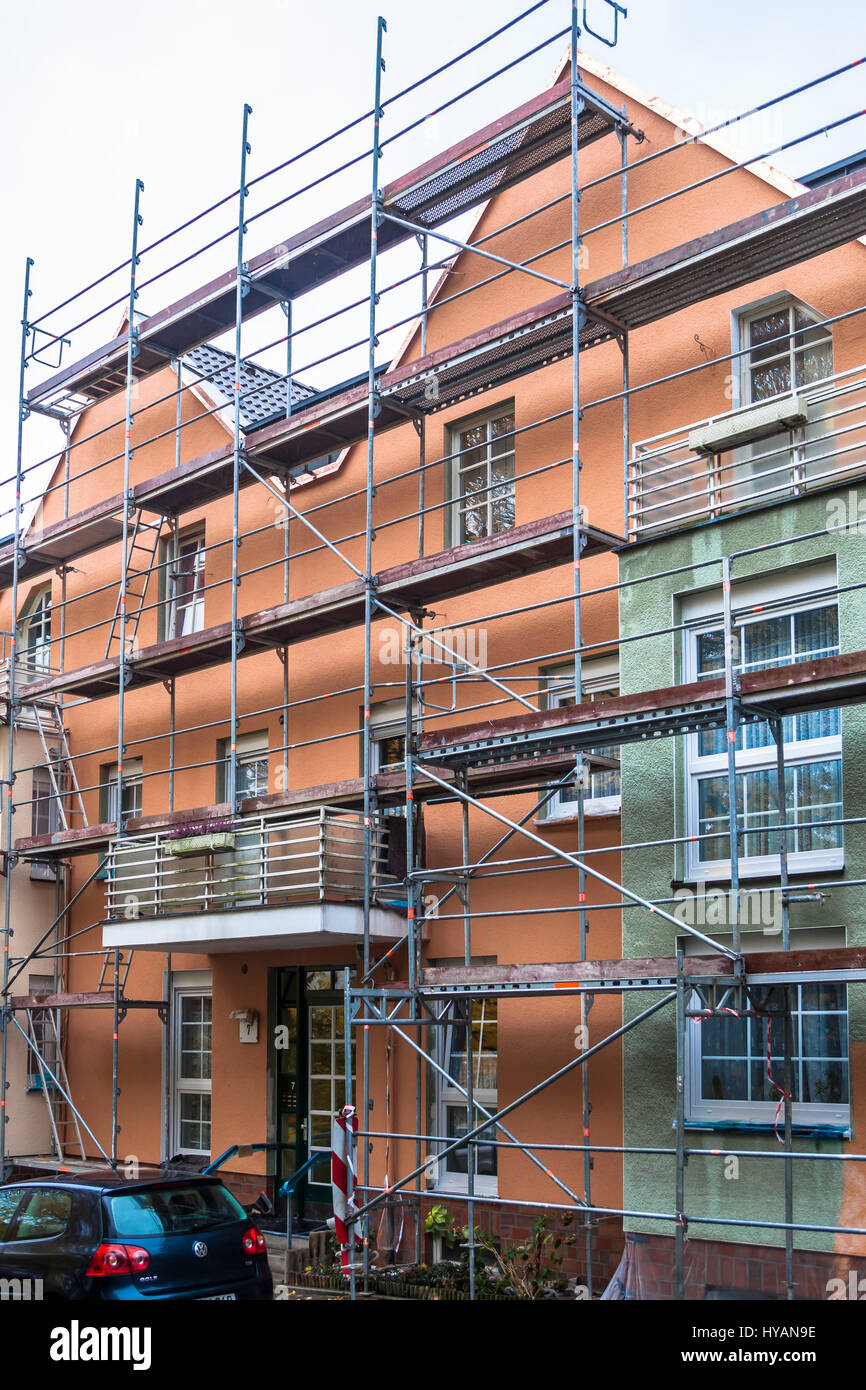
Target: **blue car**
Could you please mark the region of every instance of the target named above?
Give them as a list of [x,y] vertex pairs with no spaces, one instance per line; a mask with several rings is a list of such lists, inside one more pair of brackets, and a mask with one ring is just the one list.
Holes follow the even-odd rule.
[[0,1298],[125,1301],[194,1299],[214,1301],[271,1300],[273,1287],[264,1237],[253,1220],[217,1177],[179,1175],[150,1168],[133,1180],[111,1171],[83,1172],[6,1184],[0,1188]]

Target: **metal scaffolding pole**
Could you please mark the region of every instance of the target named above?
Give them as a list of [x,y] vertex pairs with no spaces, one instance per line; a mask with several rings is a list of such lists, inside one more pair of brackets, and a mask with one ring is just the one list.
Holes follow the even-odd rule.
[[0,1181],[4,1181],[6,1176],[8,1061],[8,998],[12,928],[12,877],[16,859],[12,827],[15,741],[18,590],[20,555],[21,497],[23,458],[23,427],[28,415],[24,386],[29,333],[29,301],[31,297],[30,278],[33,259],[26,258],[20,343],[14,515],[14,543],[11,606],[13,628],[10,643],[8,703],[7,769],[3,787],[5,806],[5,866],[2,986],[2,1039],[0,1043]]
[[[371,713],[372,685],[372,623],[375,598],[375,578],[373,572],[373,524],[375,425],[381,406],[377,389],[376,360],[377,337],[376,326],[378,301],[377,273],[378,237],[383,215],[383,199],[379,184],[381,121],[384,111],[382,103],[382,74],[385,69],[383,46],[388,23],[379,15],[377,24],[374,88],[372,152],[367,390],[368,404],[365,503],[363,753],[363,973],[367,976],[371,961],[370,927],[374,880],[371,863],[375,843],[372,824],[375,808]],[[369,1073],[370,1063],[369,1030],[363,1029],[363,1069],[362,1112],[365,1128],[369,1112]],[[364,1285],[366,1290],[369,1276],[369,1218],[365,1217],[362,1227]],[[369,1183],[369,1145],[364,1145],[363,1181],[366,1188]],[[410,922],[410,976],[414,971],[413,959],[414,933]],[[350,1291],[355,1298],[354,1273]]]
[[237,663],[243,640],[238,608],[240,527],[239,512],[240,473],[242,458],[241,427],[241,389],[243,366],[242,347],[243,301],[249,289],[249,273],[244,258],[246,228],[245,213],[248,190],[246,184],[247,157],[251,152],[248,136],[248,125],[252,107],[245,103],[243,108],[240,165],[237,240],[234,349],[234,392],[231,568],[231,660],[230,683],[230,727],[227,789],[232,817],[239,811],[238,764],[237,748],[238,726]]

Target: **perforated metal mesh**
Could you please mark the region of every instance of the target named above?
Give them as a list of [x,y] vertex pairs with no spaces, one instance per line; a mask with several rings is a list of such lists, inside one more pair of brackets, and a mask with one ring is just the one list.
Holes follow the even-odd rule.
[[[248,361],[242,368],[240,415],[241,428],[246,432],[284,414],[286,405],[286,377],[270,369]],[[226,408],[233,409],[235,374],[235,359],[232,354],[209,345],[201,345],[184,355],[184,365],[201,375],[203,385],[219,397]],[[300,405],[317,394],[314,389],[294,379],[292,383],[292,406]]]
[[[570,149],[570,101],[567,99],[518,131],[505,134],[398,199],[393,206],[400,213],[417,221],[434,225],[457,215],[466,208],[490,196],[503,186],[510,184],[552,161],[564,157]],[[586,144],[610,131],[615,124],[604,111],[586,105],[578,120],[580,144]]]
[[[430,413],[516,376],[530,372],[572,353],[572,326],[571,311],[568,307],[526,327],[494,340],[465,355],[438,368],[432,368],[383,393],[417,409]],[[588,318],[580,329],[580,349],[614,337],[610,327]]]

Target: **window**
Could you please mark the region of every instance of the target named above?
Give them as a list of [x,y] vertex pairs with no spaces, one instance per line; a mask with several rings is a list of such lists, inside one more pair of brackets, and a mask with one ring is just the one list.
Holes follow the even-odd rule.
[[[266,730],[239,735],[237,739],[237,797],[244,798],[267,795],[269,786],[268,734]],[[227,800],[230,783],[230,739],[224,738],[218,742],[217,795],[219,801]]]
[[[841,826],[821,823],[842,817],[840,712],[834,708],[787,717],[783,722],[785,765],[785,817],[789,868],[796,873],[838,868],[844,864]],[[797,602],[760,604],[734,614],[738,672],[756,671],[838,654],[839,648],[837,603],[815,596]],[[739,724],[736,741],[737,787],[737,820],[740,837],[740,873],[776,873],[779,853],[776,748],[769,723]],[[707,837],[689,846],[688,876],[698,879],[730,876],[726,735],[723,728],[686,736],[689,783],[689,834]],[[688,681],[716,676],[724,669],[723,634],[718,618],[687,634]]]
[[[35,768],[32,775],[31,832],[33,836],[54,834],[59,829],[59,807],[53,788],[50,774],[47,768]],[[57,875],[56,864],[35,860],[30,863],[29,875],[31,880],[55,882]],[[60,778],[59,772],[55,772],[55,777]]]
[[473,541],[508,530],[515,525],[515,489],[514,414],[513,403],[460,423],[451,429],[453,457],[452,489],[455,500],[453,532],[455,545]]
[[[738,380],[741,405],[756,405],[768,399],[806,390],[833,374],[833,336],[819,314],[791,296],[783,294],[739,313],[737,323],[739,340],[733,346],[749,350],[741,356]],[[806,478],[823,476],[835,446],[827,432],[828,420],[826,408],[810,406],[808,423],[776,433],[732,450],[722,475],[722,493],[724,501],[766,500],[777,493],[800,485]]]
[[[779,1011],[784,1007],[783,990],[763,987],[751,991],[754,1008],[769,1011],[760,1017],[738,1018],[731,1015],[711,1017],[689,1027],[687,1034],[687,1118],[691,1121],[775,1124],[784,1085],[784,1020]],[[845,985],[833,982],[801,983],[790,988],[792,1017],[792,1119],[795,1124],[824,1124],[846,1128],[850,1125],[847,997]],[[697,994],[692,996],[693,1007],[701,1008]]]
[[70,1192],[60,1189],[37,1189],[26,1194],[12,1238],[15,1241],[29,1241],[60,1236],[66,1231],[72,1210],[72,1196]]
[[188,972],[185,978],[173,982],[173,1150],[177,1153],[195,1155],[209,1155],[211,1146],[212,1007],[210,972]]
[[[32,1038],[44,1063],[56,1076],[57,1045],[59,1034],[59,1017],[57,1012],[47,1009],[38,1009],[31,1012]],[[30,996],[52,994],[55,988],[53,974],[27,974],[27,991]],[[42,1090],[43,1082],[35,1052],[28,1048],[28,1071],[27,1090]],[[50,1077],[46,1075],[47,1085],[52,1085]]]
[[125,1239],[138,1239],[157,1236],[195,1233],[235,1224],[245,1217],[244,1207],[224,1188],[208,1184],[199,1188],[190,1186],[137,1191],[109,1197],[108,1201],[114,1234]]
[[[405,735],[405,700],[391,700],[371,706],[371,731],[372,741],[371,762],[372,772],[395,771],[404,767],[406,742]],[[363,745],[361,755],[363,766]]]
[[[331,1147],[332,1116],[346,1104],[344,1010],[343,1003],[329,1002],[324,999],[308,1003],[308,1107],[309,1157],[321,1152],[324,1159],[310,1170],[310,1182],[325,1184],[330,1181],[330,1165],[328,1153]],[[324,977],[330,979],[332,971],[307,972],[306,987],[308,992],[320,987],[327,988]],[[352,1066],[354,1075],[354,1042],[352,1048]]]
[[24,1188],[0,1189],[0,1242],[5,1241],[12,1221],[20,1201],[25,1192]]
[[[497,1107],[497,1000],[485,997],[471,1001],[457,1001],[452,1004],[451,1022],[441,1031],[442,1064],[449,1077],[466,1089],[471,1048],[473,1099],[491,1113]],[[468,1108],[465,1094],[439,1076],[437,1131],[449,1140],[458,1139],[484,1118],[476,1108],[471,1127],[467,1122]],[[475,1166],[475,1191],[495,1193],[497,1184],[497,1147],[490,1141],[496,1139],[495,1126],[481,1132],[472,1146]],[[466,1191],[469,1165],[469,1144],[448,1153],[439,1166],[438,1186]]]
[[24,677],[35,679],[49,670],[50,663],[51,621],[51,590],[49,586],[30,595],[24,605],[19,621],[18,642]]
[[172,561],[170,543],[165,546],[164,556],[168,561],[166,568],[167,620],[165,626],[167,638],[175,638],[202,630],[204,626],[205,549],[205,534],[203,530],[191,535],[179,537],[176,556]]
[[[617,653],[585,659],[581,663],[581,681],[584,701],[605,700],[619,695],[619,663]],[[592,768],[590,772],[590,784],[584,796],[584,811],[591,815],[616,814],[621,810],[621,781],[619,769]],[[574,704],[574,667],[570,666],[547,675],[547,695],[549,709]],[[576,814],[578,794],[570,783],[556,793],[548,803],[544,813],[547,818],[566,817]],[[600,746],[592,751],[600,756],[619,759],[619,748],[612,746]]]
[[752,404],[809,386],[833,373],[833,348],[831,331],[817,312],[789,295],[739,314],[740,348],[750,350],[740,359],[742,404]]
[[58,808],[52,785],[51,777],[47,768],[35,768],[32,775],[32,799],[31,832],[33,836],[55,833],[58,827]]
[[[127,760],[124,766],[122,800],[121,807],[124,820],[140,817],[142,812],[143,763],[141,758]],[[118,822],[118,764],[103,765],[101,777],[103,809],[103,820],[107,822]]]

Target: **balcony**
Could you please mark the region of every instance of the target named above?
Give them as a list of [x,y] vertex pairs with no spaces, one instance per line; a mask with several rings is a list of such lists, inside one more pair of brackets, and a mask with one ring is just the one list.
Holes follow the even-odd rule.
[[[112,841],[107,858],[106,904],[108,921],[102,930],[105,947],[204,952],[346,945],[363,941],[364,846],[363,815],[325,806],[302,816],[246,818],[232,822],[186,827]],[[371,936],[386,941],[397,940],[405,930],[405,914],[398,910],[404,893],[397,875],[388,872],[389,826],[380,818],[373,827]],[[401,848],[405,822],[394,819],[395,851]]]
[[635,541],[763,505],[777,503],[866,473],[866,367],[860,366],[784,396],[643,440],[634,445],[627,478],[628,540]]

